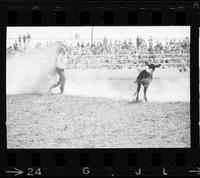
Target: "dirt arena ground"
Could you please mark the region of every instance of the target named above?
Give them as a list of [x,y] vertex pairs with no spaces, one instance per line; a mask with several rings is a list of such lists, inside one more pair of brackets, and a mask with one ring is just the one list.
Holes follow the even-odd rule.
[[127,100],[121,100],[98,97],[91,97],[75,96],[55,94],[45,95],[34,94],[32,95],[7,95],[7,136],[8,148],[157,148],[190,147],[190,102],[133,102],[131,103]]
[[[134,81],[138,73],[138,70],[79,70],[81,71],[74,70],[66,72],[67,81],[65,87],[65,95],[55,94],[60,90],[56,89],[51,94],[23,94],[24,90],[19,93],[17,93],[26,82],[32,80],[24,75],[18,77],[13,81],[7,79],[7,83],[12,84],[7,86],[7,142],[8,148],[173,148],[190,148],[190,97],[189,72],[181,73],[176,70],[169,70],[157,69],[154,74],[154,78],[148,90],[147,95],[149,102],[130,102],[133,98],[133,94],[136,88]],[[16,89],[16,93],[9,93],[9,89]],[[140,92],[140,100],[143,100],[143,91]],[[30,86],[29,87],[28,93],[33,92]],[[11,77],[15,77],[14,73]]]

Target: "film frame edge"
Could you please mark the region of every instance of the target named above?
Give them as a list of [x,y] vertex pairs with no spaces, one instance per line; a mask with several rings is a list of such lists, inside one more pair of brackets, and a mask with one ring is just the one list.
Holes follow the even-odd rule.
[[[197,75],[198,60],[196,61],[191,58],[199,58],[199,53],[198,49],[199,43],[199,16],[196,11],[192,13],[186,10],[186,20],[184,25],[190,26],[191,37],[190,52],[191,65],[194,70],[190,70],[190,83],[191,105],[194,105],[191,108],[191,148],[151,149],[104,149],[54,149],[10,149],[6,149],[7,142],[5,137],[6,133],[6,119],[2,120],[1,129],[4,135],[0,134],[2,139],[0,140],[2,147],[3,145],[1,160],[2,164],[1,169],[4,170],[3,175],[10,175],[4,171],[13,171],[17,172],[9,174],[16,174],[21,171],[15,169],[23,170],[22,171],[24,175],[33,174],[40,175],[40,171],[43,172],[42,167],[46,165],[50,168],[54,167],[55,172],[49,171],[49,170],[40,176],[48,176],[55,175],[57,170],[62,170],[62,175],[66,175],[68,172],[75,176],[83,176],[88,174],[93,176],[97,175],[120,176],[121,172],[128,175],[133,175],[134,170],[136,175],[142,172],[143,175],[158,175],[162,176],[169,171],[167,175],[197,175],[199,172],[198,168],[199,164],[199,159],[198,155],[199,151],[199,145],[198,141],[199,137],[198,124],[197,116],[200,115],[196,113],[198,105],[197,96],[197,78],[193,77]],[[12,2],[9,2],[8,5],[1,6],[1,14],[3,14],[4,18],[0,18],[1,22],[1,35],[3,38],[1,48],[3,58],[6,58],[5,49],[6,39],[5,35],[7,26],[35,26],[30,23],[30,18],[26,20],[27,24],[26,25],[21,18],[20,24],[7,24],[6,20],[7,9],[3,9],[6,7],[12,6]],[[97,174],[94,172],[93,165],[84,167],[80,166],[79,153],[88,153],[91,157],[89,156],[91,163],[98,153],[98,165],[100,168],[96,170]],[[79,26],[78,13],[71,18],[71,20],[61,25],[55,24],[54,20],[42,21],[34,25],[53,26],[63,26],[67,25],[75,26]],[[128,152],[135,153],[139,158],[137,166],[125,166],[128,162],[126,158],[123,163],[123,164],[119,162],[120,159],[118,155],[127,155]],[[140,17],[138,17],[138,22],[133,26],[146,26],[141,20],[144,14],[148,15],[153,6],[143,5],[146,9],[142,9],[142,13],[139,5],[135,8]],[[63,167],[55,167],[53,154],[59,153],[60,152],[64,154],[60,154],[66,156],[65,162]],[[152,154],[161,153],[162,162],[163,163],[169,163],[162,166],[151,166]],[[111,27],[113,25],[129,26],[129,23],[123,24],[119,19],[119,14],[113,18],[113,23],[110,23]],[[33,161],[35,165],[32,166],[29,161],[24,162],[24,160],[31,160],[31,155],[36,152],[37,158],[41,157],[41,161]],[[104,153],[113,153],[113,158],[108,158],[108,166],[103,166]],[[2,67],[2,81],[5,81],[5,64],[3,60],[1,67]],[[5,110],[5,87],[1,92],[3,99],[2,104]],[[104,26],[103,19],[103,14],[100,19],[96,25]],[[185,9],[189,3],[180,2],[181,6]],[[51,11],[45,10],[46,18],[49,14],[53,15]],[[164,6],[161,2],[154,2],[159,5]],[[139,2],[127,2],[133,5]],[[179,9],[172,5],[168,10],[172,8]],[[171,21],[163,23],[171,25]],[[148,171],[151,167],[155,172]],[[56,1],[50,7],[56,6]],[[96,14],[102,14],[100,9]],[[74,154],[75,160],[70,161],[73,156]],[[171,158],[169,162],[165,160],[169,157]],[[20,3],[20,5],[25,12],[26,10]],[[16,3],[14,5],[11,9],[15,9]],[[120,6],[116,5],[115,7],[117,10]],[[185,164],[180,163],[185,159]],[[6,162],[10,162],[9,168]],[[4,118],[6,115],[6,111],[4,111]],[[147,26],[152,26],[152,24],[147,24]],[[181,155],[186,155],[183,159]],[[24,12],[19,9],[18,12]],[[122,165],[120,170],[119,165],[122,164]],[[195,5],[191,3],[191,7]],[[114,15],[118,12],[114,11]],[[176,25],[174,21],[172,25]],[[142,157],[144,153],[146,157]],[[178,166],[176,165],[176,161],[178,162]],[[26,170],[31,167],[33,169]],[[28,168],[27,164],[31,165]],[[42,9],[44,8],[44,2]],[[77,13],[79,10],[77,7]],[[78,170],[78,173],[74,173]],[[24,159],[23,156],[27,157]],[[29,10],[28,6],[27,10]],[[41,170],[37,169],[41,168]]]

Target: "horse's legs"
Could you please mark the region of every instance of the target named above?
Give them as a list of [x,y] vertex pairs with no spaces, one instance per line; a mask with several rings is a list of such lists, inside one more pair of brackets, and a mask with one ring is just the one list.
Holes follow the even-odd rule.
[[148,100],[146,96],[146,93],[149,85],[144,85],[144,97],[145,101],[149,101]]
[[136,94],[137,92],[136,101],[140,100],[139,99],[139,94],[141,86],[141,84],[139,82],[137,89]]

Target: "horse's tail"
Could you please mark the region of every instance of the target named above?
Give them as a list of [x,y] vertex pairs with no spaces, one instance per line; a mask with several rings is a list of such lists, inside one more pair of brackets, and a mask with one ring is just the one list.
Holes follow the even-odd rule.
[[137,94],[137,88],[136,90],[133,96],[136,96]]
[[[140,82],[142,78],[142,72],[144,71],[141,71],[134,82],[138,85],[136,86],[140,85]],[[137,88],[134,94],[134,96],[137,95]]]
[[141,80],[143,71],[141,71],[134,82],[137,83]]
[[134,81],[136,84],[135,93],[134,91],[134,96],[138,95],[137,94],[137,87],[139,83],[138,79],[135,81]]
[[138,83],[140,76],[140,74],[139,74],[134,82],[134,83]]

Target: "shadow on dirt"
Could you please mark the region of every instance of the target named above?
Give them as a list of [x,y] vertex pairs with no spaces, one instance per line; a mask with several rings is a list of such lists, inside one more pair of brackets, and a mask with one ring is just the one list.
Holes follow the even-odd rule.
[[63,95],[60,93],[49,93],[46,95]]
[[23,94],[16,94],[19,96],[24,96],[22,95],[27,96],[43,96],[45,94],[39,93],[25,93]]
[[134,100],[126,103],[127,105],[130,104],[138,104],[142,103],[142,101],[138,101]]

